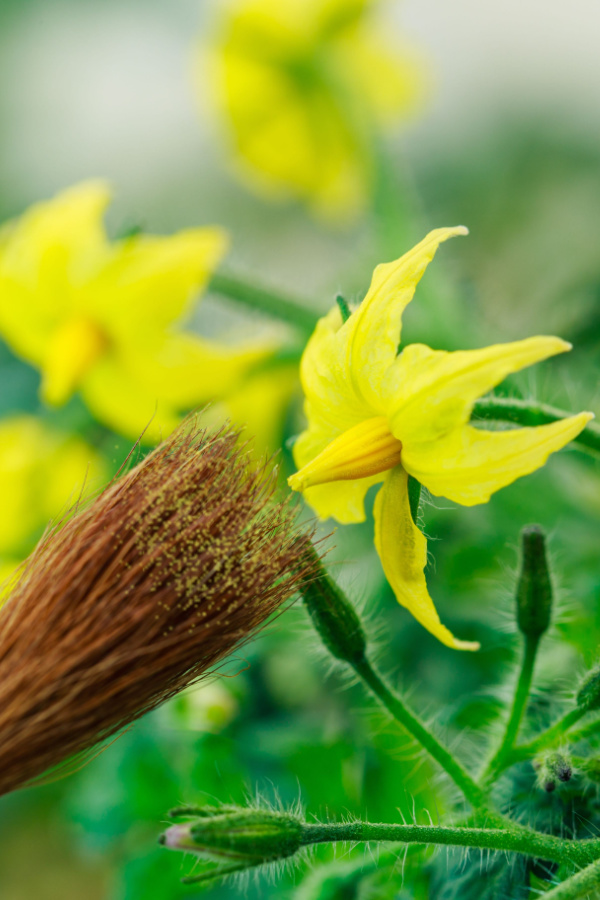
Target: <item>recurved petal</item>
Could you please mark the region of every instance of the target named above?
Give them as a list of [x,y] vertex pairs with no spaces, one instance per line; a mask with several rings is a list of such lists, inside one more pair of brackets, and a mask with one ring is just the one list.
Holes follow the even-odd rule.
[[544,465],[550,454],[559,450],[576,437],[594,416],[587,411],[547,425],[498,431],[487,431],[466,425],[435,443],[411,444],[403,448],[403,466],[436,496],[442,496],[466,506],[487,502],[494,492]]
[[414,523],[410,511],[408,493],[408,474],[402,467],[398,466],[387,474],[384,484],[376,497],[374,510],[375,524],[375,546],[380,557],[385,574],[399,602],[429,631],[443,643],[455,649],[470,650],[479,650],[479,643],[457,640],[442,623],[427,589],[424,572],[427,559],[427,540]]
[[413,297],[417,285],[441,243],[454,236],[468,234],[467,229],[461,226],[450,228],[442,228],[432,231],[416,246],[396,261],[380,265],[375,269],[369,290],[363,301],[341,330],[344,338],[346,357],[344,367],[351,375],[356,391],[378,412],[383,412],[381,397],[381,382],[387,369],[393,364],[396,357],[400,340],[402,313]]
[[570,344],[556,337],[538,336],[515,342],[494,345],[476,350],[448,352],[432,350],[425,345],[413,344],[406,347],[389,370],[382,389],[392,432],[406,446],[413,442],[435,441],[468,422],[474,402],[503,380],[509,374],[571,348]]
[[366,517],[364,503],[366,494],[370,487],[381,482],[384,476],[380,474],[350,481],[333,482],[308,488],[302,493],[308,503],[315,511],[321,520],[333,518],[342,524],[352,524],[365,521]]

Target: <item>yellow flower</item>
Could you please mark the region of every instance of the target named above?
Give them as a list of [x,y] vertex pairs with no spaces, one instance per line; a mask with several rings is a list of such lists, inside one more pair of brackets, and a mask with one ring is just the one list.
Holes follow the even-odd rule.
[[264,355],[264,347],[231,348],[176,329],[226,249],[226,235],[218,228],[193,228],[168,237],[138,235],[110,243],[101,221],[110,197],[106,184],[88,181],[65,191],[49,202],[38,204],[0,231],[0,333],[17,354],[36,366],[42,373],[41,394],[46,404],[63,405],[77,389],[96,418],[122,433],[136,438],[147,425],[146,440],[153,441],[176,426],[183,410],[228,393],[248,367]]
[[[238,0],[224,18],[211,56],[212,68],[208,77],[215,83],[217,100],[242,169],[251,184],[267,195],[296,198],[308,202],[316,212],[335,218],[348,217],[363,207],[374,175],[374,140],[381,124],[409,112],[420,101],[424,85],[422,66],[413,52],[389,42],[385,33],[373,23],[374,0]],[[199,65],[196,80],[199,93],[205,90],[207,75]]]
[[95,450],[79,437],[63,433],[47,426],[34,416],[20,415],[0,421],[0,495],[2,499],[2,515],[0,519],[0,582],[4,581],[30,551],[51,519],[57,518],[78,500],[83,486],[92,491],[105,481],[107,474],[105,464]]
[[398,355],[402,314],[440,243],[455,235],[468,233],[460,227],[433,230],[423,241],[397,261],[376,267],[367,297],[343,325],[337,309],[320,320],[303,354],[301,373],[308,427],[295,443],[294,454],[299,471],[288,480],[293,489],[302,491],[321,519],[331,516],[344,523],[364,521],[364,496],[371,485],[384,481],[375,501],[375,543],[383,568],[399,602],[426,628],[446,645],[460,649],[476,649],[478,645],[457,640],[442,623],[427,590],[424,574],[427,553],[426,540],[413,521],[409,507],[408,478],[411,474],[433,494],[467,506],[487,502],[494,492],[542,466],[550,454],[562,448],[582,430],[594,414],[586,412],[543,426],[487,432],[468,424],[474,402],[511,373],[571,348],[560,338],[541,336],[471,351],[441,352],[420,344],[407,345]]

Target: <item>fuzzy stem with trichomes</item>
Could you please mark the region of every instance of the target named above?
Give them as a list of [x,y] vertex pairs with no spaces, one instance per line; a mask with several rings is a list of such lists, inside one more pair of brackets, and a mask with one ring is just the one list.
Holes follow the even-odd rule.
[[525,855],[558,863],[570,862],[579,865],[586,865],[600,857],[600,840],[594,839],[575,842],[523,828],[488,828],[403,824],[375,824],[358,821],[346,823],[309,823],[302,826],[302,841],[303,845],[344,841],[355,842],[394,842],[468,847],[499,851],[517,852]]
[[509,767],[514,764],[534,757],[542,750],[557,744],[566,739],[570,740],[577,735],[577,739],[581,741],[580,731],[584,732],[584,728],[570,736],[569,731],[587,711],[578,707],[565,714],[556,722],[529,742],[517,745],[505,756],[497,770],[497,773]]
[[446,772],[474,808],[484,807],[485,794],[454,756],[407,706],[400,696],[390,688],[376,671],[367,657],[367,639],[364,627],[352,603],[341,589],[329,576],[315,550],[310,548],[310,563],[315,569],[317,576],[302,588],[303,597],[314,626],[324,644],[334,657],[352,667],[363,683],[395,720],[405,728]]
[[[600,889],[600,860],[597,859],[559,885],[543,895],[545,900],[578,900],[585,897],[597,896]],[[595,891],[593,895],[589,892]]]
[[488,765],[482,779],[482,783],[488,784],[494,780],[498,772],[502,769],[504,761],[509,754],[514,745],[525,710],[529,696],[540,637],[536,635],[526,635],[522,660],[511,711],[501,743]]
[[399,695],[390,689],[366,658],[360,662],[353,664],[353,668],[362,681],[394,719],[408,731],[443,769],[461,791],[470,804],[476,808],[485,806],[485,793],[461,764],[427,727],[406,705]]
[[307,336],[311,334],[316,324],[319,314],[302,301],[280,293],[237,276],[216,271],[209,282],[209,290],[213,293],[218,294],[292,325]]

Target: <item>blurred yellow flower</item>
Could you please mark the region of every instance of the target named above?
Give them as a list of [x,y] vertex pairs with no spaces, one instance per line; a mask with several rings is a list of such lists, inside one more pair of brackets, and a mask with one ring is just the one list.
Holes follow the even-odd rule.
[[594,415],[586,412],[547,425],[490,432],[468,425],[474,402],[511,373],[571,348],[569,344],[556,337],[536,337],[477,350],[450,352],[433,350],[422,344],[407,345],[398,355],[402,314],[414,294],[415,288],[441,242],[467,231],[461,227],[435,230],[399,260],[376,267],[367,296],[344,324],[337,308],[320,320],[305,350],[300,368],[308,427],[295,443],[294,455],[299,471],[288,480],[292,489],[302,491],[321,519],[331,516],[344,523],[364,521],[364,497],[370,486],[384,481],[375,501],[375,544],[386,575],[398,599],[422,625],[449,647],[474,650],[479,645],[457,640],[441,622],[426,587],[424,572],[427,558],[426,539],[413,521],[409,505],[408,478],[411,474],[433,494],[467,506],[487,502],[492,493],[544,465],[549,455],[571,441]]
[[239,162],[250,183],[267,195],[296,198],[306,201],[316,212],[331,218],[349,217],[364,207],[374,175],[375,144],[382,124],[409,113],[420,102],[424,91],[424,68],[414,51],[390,42],[372,15],[379,3],[372,0],[237,0],[223,17],[210,57],[212,66],[207,77],[200,53],[195,82],[200,96],[206,89],[207,78],[215,85],[219,110],[228,129]]
[[211,405],[205,413],[206,421],[223,422],[226,418],[244,427],[246,436],[251,440],[252,453],[258,458],[272,455],[281,449],[285,425],[286,414],[293,397],[299,390],[299,375],[297,362],[279,358],[275,355],[248,372],[246,376],[222,403]]
[[41,394],[44,401],[54,407],[65,403],[77,389],[96,418],[117,431],[136,438],[147,425],[145,440],[154,441],[175,427],[183,410],[228,393],[246,369],[266,354],[264,346],[235,348],[207,340],[177,327],[189,312],[195,296],[202,290],[226,248],[226,234],[218,228],[189,229],[167,237],[137,235],[110,243],[103,226],[103,215],[111,195],[103,182],[86,182],[65,191],[50,201],[35,206],[0,231],[0,333],[16,353],[42,371]]
[[2,515],[0,519],[0,582],[5,580],[30,551],[50,520],[58,517],[79,499],[82,488],[93,491],[106,481],[107,473],[105,465],[99,454],[81,438],[55,430],[33,416],[18,415],[0,421],[0,495],[2,499]]

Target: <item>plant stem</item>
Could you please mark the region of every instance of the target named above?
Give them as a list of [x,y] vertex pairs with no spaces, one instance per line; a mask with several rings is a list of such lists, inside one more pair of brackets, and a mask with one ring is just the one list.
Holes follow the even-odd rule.
[[569,742],[575,744],[580,741],[585,740],[597,734],[600,729],[600,717],[596,717],[596,718],[577,729],[568,733]]
[[455,783],[473,807],[480,808],[486,805],[485,794],[482,789],[448,750],[439,741],[414,713],[409,710],[400,697],[387,686],[366,658],[361,661],[353,663],[354,670],[386,709],[424,748],[438,763]]
[[560,741],[573,725],[586,713],[585,709],[577,707],[563,715],[559,720],[532,740],[524,744],[518,745],[513,749],[522,759],[523,755],[532,756],[540,750]]
[[572,841],[524,829],[491,829],[468,827],[453,827],[398,824],[373,824],[358,821],[349,823],[304,823],[302,831],[303,844],[345,841],[361,841],[394,842],[472,847],[501,851],[511,851],[554,862],[572,862],[578,865],[585,865],[600,857],[600,840]]
[[512,709],[501,744],[488,765],[483,778],[483,783],[489,783],[500,769],[505,758],[513,747],[525,710],[530,691],[537,652],[540,641],[540,635],[526,635],[522,661],[513,701]]
[[[532,740],[514,747],[505,755],[497,769],[497,773],[516,763],[532,758],[540,751],[559,742],[563,737],[567,736],[570,729],[587,711],[578,707],[564,715],[555,723]],[[575,740],[581,740],[598,727],[599,720],[597,719],[588,726],[582,728],[569,737]]]
[[600,860],[596,860],[586,867],[553,889],[543,895],[544,900],[576,900],[585,896],[592,896],[590,892],[595,891],[593,896],[597,897],[600,889]]
[[218,272],[213,274],[209,284],[209,290],[252,308],[257,309],[273,317],[284,321],[294,326],[308,336],[313,332],[320,314],[301,301],[232,275]]
[[[475,419],[508,422],[527,427],[542,425],[558,421],[567,417],[572,414],[548,405],[534,402],[502,397],[488,397],[476,401],[471,415]],[[591,421],[572,442],[580,449],[596,454],[600,453],[600,426]]]

